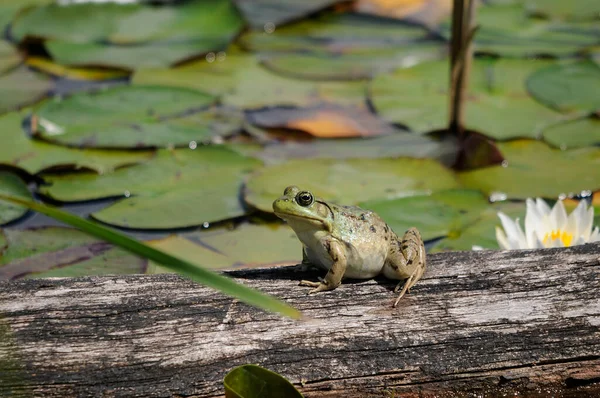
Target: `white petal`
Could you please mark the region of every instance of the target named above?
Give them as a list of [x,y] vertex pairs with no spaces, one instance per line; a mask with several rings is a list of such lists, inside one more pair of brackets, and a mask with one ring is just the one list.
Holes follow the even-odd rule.
[[472,248],[473,251],[480,251],[485,249],[481,246],[477,245],[473,245]]
[[586,241],[583,236],[580,236],[580,237],[573,241],[571,245],[572,246],[581,245],[586,243]]
[[533,246],[530,247],[532,248],[543,248],[545,247],[541,240],[536,236],[535,237],[535,242]]
[[589,242],[591,232],[593,227],[594,210],[593,206],[588,207],[582,217],[580,225],[580,235],[584,237]]
[[501,212],[497,212],[498,216],[501,220],[502,226],[506,234],[506,237],[510,245],[511,249],[518,249],[522,246],[520,242],[521,239],[525,240],[523,233],[521,229],[515,221],[511,220],[508,216]]
[[567,222],[565,228],[565,232],[571,234],[575,239],[582,235],[582,229],[581,229],[583,218],[585,215],[586,205],[584,201],[580,201],[578,205],[572,213],[568,217]]
[[558,200],[553,207],[550,214],[550,221],[552,230],[563,230],[566,224],[567,218],[567,214],[562,200]]
[[539,198],[536,199],[536,204],[538,211],[542,216],[545,215],[549,215],[551,211],[550,207],[548,205],[543,199]]
[[525,231],[528,247],[533,248],[535,244],[536,236],[536,228],[539,222],[539,215],[535,203],[532,199],[528,198],[526,202]]
[[525,249],[529,248],[529,246],[527,240],[523,231],[520,224],[520,220],[518,217],[515,221],[516,229],[517,227],[518,244],[520,249]]
[[588,240],[588,242],[595,242],[600,241],[600,231],[598,227],[595,227]]
[[504,232],[500,227],[496,227],[496,238],[499,245],[502,250],[510,250],[511,248]]

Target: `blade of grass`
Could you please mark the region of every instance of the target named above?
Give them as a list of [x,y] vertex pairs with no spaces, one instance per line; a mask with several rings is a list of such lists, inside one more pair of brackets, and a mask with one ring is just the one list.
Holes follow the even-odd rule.
[[26,207],[78,228],[87,233],[114,244],[137,255],[142,256],[161,264],[165,267],[182,274],[195,281],[218,290],[253,306],[267,311],[279,313],[285,316],[296,319],[301,318],[301,313],[294,308],[273,297],[235,282],[231,279],[208,270],[154,248],[116,231],[55,208],[39,203],[0,193],[0,199]]

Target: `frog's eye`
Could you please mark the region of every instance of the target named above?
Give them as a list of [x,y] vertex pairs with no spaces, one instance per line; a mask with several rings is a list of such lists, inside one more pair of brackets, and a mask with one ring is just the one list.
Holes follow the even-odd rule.
[[313,203],[314,199],[312,194],[308,191],[304,191],[299,193],[296,195],[296,200],[299,205],[305,207],[309,206]]

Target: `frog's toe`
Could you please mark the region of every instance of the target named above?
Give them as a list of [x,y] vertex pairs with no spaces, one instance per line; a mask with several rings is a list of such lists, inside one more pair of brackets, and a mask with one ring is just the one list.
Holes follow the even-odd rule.
[[319,282],[314,282],[306,280],[301,280],[299,284],[299,286],[303,286],[317,288],[323,283]]

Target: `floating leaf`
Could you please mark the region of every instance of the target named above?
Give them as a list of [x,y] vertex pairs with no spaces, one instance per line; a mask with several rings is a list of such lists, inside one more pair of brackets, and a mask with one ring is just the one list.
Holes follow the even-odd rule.
[[31,174],[36,174],[42,171],[54,168],[89,169],[101,173],[107,172],[122,165],[132,164],[144,161],[152,157],[153,152],[147,151],[110,151],[70,149],[30,139],[21,128],[23,115],[15,112],[0,117],[0,142],[10,143],[10,145],[0,145],[0,165],[6,165],[20,168]]
[[562,149],[583,147],[596,146],[600,146],[600,120],[593,118],[579,118],[581,119],[571,120],[554,124],[544,129],[543,136],[545,141],[554,146]]
[[444,164],[451,165],[456,158],[458,146],[452,136],[440,141],[425,135],[419,135],[407,132],[397,132],[390,135],[365,139],[338,139],[334,140],[322,139],[312,140],[305,142],[288,141],[267,146],[255,156],[270,164],[283,162],[292,159],[304,159],[327,158],[339,159],[358,158],[384,158],[406,156],[417,158],[435,158]]
[[362,13],[375,15],[388,18],[388,17],[419,23],[428,26],[433,27],[448,17],[452,9],[452,0],[402,0],[398,1],[380,0],[358,0],[355,4],[355,10]]
[[34,103],[42,99],[49,91],[53,85],[51,81],[45,77],[22,66],[0,76],[0,110],[0,114],[21,108]]
[[235,368],[228,373],[224,379],[225,394],[226,398],[276,398],[280,397],[301,398],[303,397],[288,380],[276,373],[256,365],[247,364]]
[[102,239],[132,253],[154,261],[195,281],[220,291],[253,306],[267,311],[276,312],[285,316],[297,319],[301,317],[300,312],[279,300],[238,283],[228,278],[205,269],[200,266],[153,248],[121,233],[52,207],[0,193],[0,200],[2,200],[21,205],[78,228],[89,234]]
[[52,185],[41,187],[40,191],[56,200],[65,201],[91,200],[125,195],[127,198],[90,215],[94,218],[108,224],[129,228],[160,229],[195,226],[241,216],[246,213],[239,199],[239,192],[244,174],[258,165],[258,161],[241,156],[224,148],[210,146],[175,151],[161,150],[154,159],[141,165],[119,169],[112,173],[100,176],[92,173],[80,173],[46,176],[45,179]]
[[[560,119],[561,115],[535,102],[526,92],[524,82],[526,76],[541,65],[547,65],[548,61],[522,60],[502,60],[495,62],[476,60],[472,65],[469,90],[466,96],[465,107],[465,119],[466,127],[498,140],[526,137],[536,138],[541,134],[541,130],[549,124]],[[377,113],[389,121],[406,125],[415,131],[422,132],[443,129],[447,126],[448,74],[448,62],[432,62],[397,71],[392,74],[379,75],[373,81],[371,87],[371,98]]]
[[52,4],[30,10],[16,20],[13,24],[11,32],[18,41],[28,37],[48,39],[47,48],[52,57],[60,63],[71,65],[87,65],[94,64],[127,68],[154,67],[164,67],[199,54],[224,49],[243,27],[243,21],[235,8],[229,0],[208,0],[186,2],[176,6],[152,6],[137,4],[92,3],[64,5]]
[[556,64],[538,70],[527,79],[527,87],[532,96],[542,103],[562,112],[594,112],[600,109],[600,67],[590,60],[576,62]]
[[248,112],[246,115],[249,122],[264,128],[285,128],[303,131],[317,137],[326,138],[363,137],[392,134],[396,131],[394,127],[380,119],[375,115],[365,110],[360,109],[346,108],[333,104],[322,103],[307,107],[300,108],[280,107],[270,108]]
[[573,19],[586,20],[597,20],[600,13],[600,3],[595,0],[573,0],[566,2],[563,0],[529,0],[527,3],[528,11],[537,15],[543,15],[550,18],[557,18],[569,20]]
[[188,118],[182,117],[213,104],[216,100],[213,96],[190,89],[146,86],[121,86],[95,93],[78,93],[63,100],[55,99],[46,101],[35,110],[34,116],[37,123],[33,124],[32,130],[48,141],[80,147],[141,148],[161,146],[187,146],[192,140],[202,141],[213,133],[213,126],[210,122],[210,112],[204,113],[205,118],[194,115]]
[[349,205],[374,199],[395,198],[426,193],[435,190],[454,188],[458,185],[452,172],[440,164],[430,159],[397,158],[399,159],[350,159],[346,160],[316,159],[308,161],[302,160],[293,160],[283,164],[261,168],[248,179],[245,191],[245,200],[251,205],[263,211],[272,212],[272,202],[282,195],[284,189],[289,185],[296,185],[311,192],[325,200],[340,204]]
[[91,68],[85,68],[67,67],[55,63],[48,59],[40,57],[28,57],[26,60],[26,64],[31,67],[37,69],[54,76],[67,78],[77,80],[90,80],[95,81],[127,78],[130,73],[122,71]]
[[[0,191],[4,193],[23,198],[30,199],[32,196],[25,182],[15,174],[0,170]],[[0,225],[8,223],[17,219],[26,214],[27,210],[22,207],[3,202],[0,202]],[[2,246],[0,242],[0,249]]]
[[292,0],[233,0],[253,29],[263,29],[267,31],[275,29],[281,25],[291,21],[300,19],[320,10],[345,0],[306,0],[302,1]]
[[6,41],[0,40],[0,75],[1,75],[13,68],[17,67],[21,62],[21,57],[17,49],[12,45]]
[[[574,54],[587,47],[597,44],[599,37],[597,29],[591,24],[580,24],[551,21],[530,17],[525,8],[528,4],[520,1],[512,2],[505,4],[482,5],[477,11],[476,20],[479,27],[474,39],[476,52],[487,54],[491,53],[506,57],[532,57],[540,55],[566,56]],[[445,23],[442,28],[442,34],[449,38],[450,34],[450,23]]]
[[399,236],[411,227],[417,227],[425,240],[459,234],[473,222],[488,205],[488,201],[480,191],[454,189],[434,192],[430,195],[419,195],[388,200],[373,200],[361,203],[358,206],[377,212]]
[[326,14],[269,32],[250,31],[240,39],[243,46],[260,53],[266,66],[283,74],[296,77],[318,79],[368,79],[375,73],[401,66],[413,65],[424,60],[444,57],[442,42],[424,42],[428,32],[421,27],[408,25],[392,20],[384,20],[357,14]]
[[578,193],[584,190],[596,190],[600,188],[600,148],[584,148],[561,151],[557,149],[552,149],[542,142],[526,140],[518,140],[505,143],[498,143],[498,147],[504,156],[506,161],[503,165],[495,166],[459,173],[459,178],[466,188],[479,189],[489,195],[494,192],[506,194],[508,198],[523,199],[533,197],[540,197],[555,199],[561,194]]
[[[298,264],[301,260],[301,245],[294,232],[286,224],[252,224],[244,223],[232,229],[222,228],[215,230],[202,231],[170,236],[164,239],[147,242],[152,246],[177,255],[192,262],[201,261],[214,269],[227,269],[261,267],[288,265]],[[153,273],[165,271],[155,265],[151,269]]]
[[255,56],[234,51],[218,57],[211,62],[204,60],[173,69],[157,69],[136,71],[132,80],[133,85],[159,84],[158,85],[192,88],[220,96],[223,104],[234,106],[245,109],[254,109],[270,106],[306,106],[321,101],[330,101],[341,105],[365,107],[365,92],[366,84],[362,82],[310,82],[286,78],[270,72],[260,65]]
[[7,280],[25,277],[72,277],[90,275],[125,274],[136,274],[145,271],[146,261],[75,229],[60,227],[41,228],[20,230],[5,229],[4,231],[9,245],[0,259],[0,280]]
[[429,251],[433,253],[443,251],[472,250],[473,246],[479,246],[485,249],[499,249],[495,233],[497,226],[502,226],[497,214],[500,210],[512,219],[520,218],[522,226],[523,225],[526,207],[524,202],[507,202],[505,203],[496,203],[489,205],[485,208],[481,209],[476,220],[472,220],[463,230],[454,232],[447,237],[435,243]]

